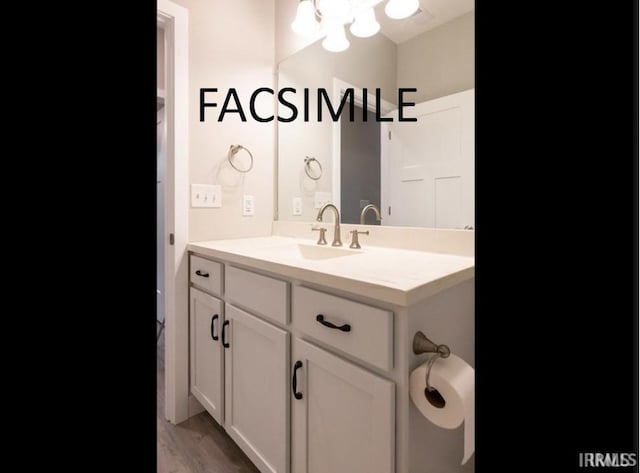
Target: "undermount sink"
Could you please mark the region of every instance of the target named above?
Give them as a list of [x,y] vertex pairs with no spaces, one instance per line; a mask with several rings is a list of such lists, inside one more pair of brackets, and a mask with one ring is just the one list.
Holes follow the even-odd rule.
[[296,248],[302,258],[312,260],[319,260],[337,258],[347,256],[355,255],[361,252],[334,247],[303,244],[297,244]]

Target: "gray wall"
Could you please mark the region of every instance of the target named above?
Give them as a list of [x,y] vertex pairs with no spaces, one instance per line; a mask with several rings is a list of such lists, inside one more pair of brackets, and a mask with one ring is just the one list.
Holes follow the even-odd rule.
[[[360,200],[368,200],[380,207],[381,168],[380,163],[380,123],[376,121],[375,112],[367,111],[367,122],[362,121],[362,108],[355,107],[355,121],[349,122],[347,113],[341,120],[341,223],[347,223],[358,224],[361,211]],[[370,224],[378,224],[372,212],[368,212],[366,222]]]
[[398,52],[397,87],[416,87],[419,92],[407,95],[417,103],[463,91],[474,87],[475,66],[474,61],[475,50],[474,37],[474,11],[473,11],[413,38],[406,42],[398,45]]

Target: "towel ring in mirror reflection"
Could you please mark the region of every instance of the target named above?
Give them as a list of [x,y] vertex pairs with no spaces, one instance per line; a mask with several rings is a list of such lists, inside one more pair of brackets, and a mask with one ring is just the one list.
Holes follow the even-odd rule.
[[[228,154],[228,160],[231,166],[237,171],[243,173],[247,173],[252,169],[253,165],[253,157],[250,151],[246,148],[241,145],[231,145]],[[233,158],[239,151],[244,149],[247,152],[250,158],[250,164],[246,169],[242,169],[236,166],[233,161]]]
[[[316,181],[320,179],[322,176],[323,171],[321,163],[314,157],[305,156],[304,160],[305,164],[305,172],[307,176],[311,179]],[[317,174],[310,173],[311,167],[311,162],[316,162],[319,170]]]

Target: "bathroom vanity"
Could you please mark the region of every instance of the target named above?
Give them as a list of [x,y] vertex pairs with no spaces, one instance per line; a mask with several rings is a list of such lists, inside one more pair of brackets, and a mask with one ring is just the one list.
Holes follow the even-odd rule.
[[[473,366],[474,284],[473,237],[451,231],[420,229],[445,242],[442,231],[470,242],[466,251],[445,252],[375,246],[375,233],[359,250],[316,245],[317,235],[308,229],[308,237],[276,235],[265,237],[190,243],[189,248],[190,301],[190,392],[225,430],[263,473],[391,473],[409,473],[473,471],[473,459],[461,467],[463,427],[449,431],[434,426],[418,412],[409,397],[409,375],[412,369],[425,361],[427,355],[415,355],[412,350],[413,335],[420,330],[436,343],[446,343],[453,352]],[[376,229],[382,242],[386,230]]]

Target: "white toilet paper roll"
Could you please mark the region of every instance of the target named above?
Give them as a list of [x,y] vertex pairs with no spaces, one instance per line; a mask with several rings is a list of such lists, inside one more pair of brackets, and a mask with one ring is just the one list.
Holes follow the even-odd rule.
[[410,376],[410,395],[413,402],[424,416],[437,426],[448,429],[455,429],[464,422],[464,451],[462,465],[466,463],[474,452],[474,369],[463,360],[452,353],[448,358],[437,359],[432,367],[430,377],[430,385],[438,391],[445,401],[445,405],[439,408],[433,405],[425,396],[427,363],[425,363],[413,370]]

